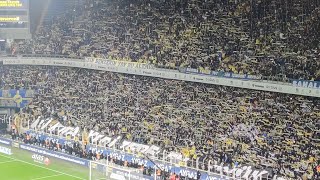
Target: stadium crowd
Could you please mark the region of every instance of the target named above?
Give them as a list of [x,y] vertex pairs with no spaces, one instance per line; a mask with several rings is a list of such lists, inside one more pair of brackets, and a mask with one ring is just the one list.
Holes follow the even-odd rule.
[[[82,148],[82,144],[78,142],[73,142],[73,143],[70,141],[64,144],[60,144],[56,141],[52,139],[48,139],[42,138],[38,135],[32,136],[31,134],[25,133],[17,134],[17,133],[13,131],[12,133],[12,137],[14,140],[18,140],[24,142],[25,144],[29,144],[39,146],[53,151],[57,151],[65,153],[79,157],[91,160],[99,161],[103,162],[103,160],[108,160],[109,163],[114,165],[125,166],[131,168],[139,169],[143,169],[143,174],[146,175],[150,176],[154,174],[154,169],[150,168],[146,168],[142,166],[137,163],[134,163],[123,161],[117,158],[113,158],[109,156],[103,156],[105,155],[94,150],[88,150]],[[169,177],[168,172],[163,171],[161,175],[161,177]]]
[[[1,77],[5,80],[14,79],[15,86],[9,81],[2,81],[0,88],[10,87],[19,88],[31,88],[38,89],[38,93],[29,106],[22,110],[23,119],[36,119],[39,115],[44,118],[51,117],[68,126],[81,127],[81,130],[90,129],[103,133],[111,137],[121,135],[123,139],[139,143],[160,146],[163,150],[180,152],[183,156],[191,161],[200,158],[200,162],[207,164],[211,160],[230,167],[249,165],[259,169],[267,169],[274,174],[295,179],[316,179],[320,176],[316,168],[319,163],[320,131],[320,105],[319,98],[305,97],[211,85],[122,74],[74,68],[65,68],[38,66],[1,66]],[[207,165],[199,168],[208,169]]]
[[[82,148],[82,144],[78,142],[73,142],[69,141],[64,144],[60,144],[56,141],[52,139],[46,139],[42,138],[38,135],[31,136],[33,135],[26,133],[17,134],[13,131],[12,136],[13,140],[18,140],[23,142],[26,144],[34,145],[38,146],[54,151],[62,152],[82,158],[95,161],[99,161],[102,163],[106,163],[106,159],[108,162],[108,164],[112,164],[112,166],[126,167],[134,169],[138,169],[144,175],[150,176],[154,175],[154,169],[150,167],[145,167],[137,162],[130,162],[121,160],[121,159],[109,156],[104,156],[104,154],[91,149]],[[159,180],[167,180],[167,177],[172,177],[174,174],[175,180],[183,179],[190,180],[194,180],[180,174],[171,173],[166,171],[160,171],[157,175]]]
[[[320,145],[320,99],[315,98],[194,83],[73,68],[17,66],[0,66],[0,89],[35,89],[38,93],[30,105],[20,112],[24,119],[35,119],[40,116],[44,118],[51,117],[65,125],[95,130],[112,137],[122,135],[123,139],[145,144],[159,145],[163,150],[181,152],[184,157],[194,161],[198,158],[205,164],[212,160],[229,167],[250,165],[258,169],[267,169],[274,174],[295,179],[319,179],[320,175],[316,168],[320,163],[319,153]],[[261,1],[239,0],[207,0],[201,1],[183,0],[139,0],[135,1],[123,0],[86,0],[85,6],[77,6],[62,16],[40,26],[32,40],[15,42],[12,46],[12,54],[37,54],[64,55],[74,57],[92,57],[153,64],[159,67],[168,68],[188,67],[203,70],[221,71],[264,76],[276,76],[295,79],[320,80],[320,33],[320,2],[316,0],[265,0]],[[91,159],[97,155],[87,151],[82,151],[79,144],[61,146],[62,151]],[[26,142],[43,146],[55,150],[56,144],[49,142],[49,146],[35,137],[32,142],[21,136]],[[204,171],[209,168],[203,165]],[[121,164],[125,162],[115,162]]]
[[279,1],[271,0],[256,1],[244,0],[208,0],[202,1],[188,0],[180,1],[162,0],[158,1],[150,0],[139,0],[135,1],[125,0],[86,0],[85,5],[77,6],[64,15],[40,26],[34,36],[33,40],[14,45],[14,53],[29,54],[59,54],[71,56],[85,56],[106,58],[115,60],[151,63],[161,67],[169,68],[186,67],[243,74],[274,76],[297,79],[314,80],[320,80],[319,41],[320,8],[318,0],[283,0]]

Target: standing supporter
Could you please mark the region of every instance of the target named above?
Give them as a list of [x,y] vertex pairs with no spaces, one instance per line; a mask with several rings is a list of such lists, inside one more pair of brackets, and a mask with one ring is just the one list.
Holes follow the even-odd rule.
[[[2,67],[9,79],[24,80],[21,86],[28,88],[37,88],[38,92],[30,105],[23,109],[20,115],[31,122],[39,118],[45,121],[52,119],[53,123],[59,123],[65,126],[80,127],[80,135],[86,128],[113,138],[122,137],[114,148],[121,147],[121,139],[160,147],[161,153],[174,151],[182,157],[175,162],[183,161],[188,158],[187,165],[197,164],[190,161],[192,156],[201,164],[198,168],[206,169],[209,161],[225,166],[231,166],[237,163],[243,166],[250,164],[252,168],[263,169],[272,169],[276,175],[292,178],[300,178],[306,173],[310,175],[315,163],[319,161],[318,153],[319,141],[318,124],[320,104],[319,98],[308,97],[251,90],[197,83],[122,74],[84,69],[61,67],[6,66]],[[81,151],[79,144],[72,142],[63,145],[64,151],[70,154],[79,155]],[[35,137],[37,141],[31,141],[28,133],[25,139],[25,143],[38,143],[47,148],[54,149],[53,143],[47,144],[48,140]],[[87,158],[92,159],[97,157],[91,152],[87,152]],[[4,87],[13,85],[4,82]],[[122,164],[118,159],[115,163]],[[137,153],[132,148],[132,153]]]

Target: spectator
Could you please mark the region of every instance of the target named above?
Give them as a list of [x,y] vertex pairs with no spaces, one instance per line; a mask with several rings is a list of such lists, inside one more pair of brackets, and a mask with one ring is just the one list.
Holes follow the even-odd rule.
[[[317,176],[313,170],[319,160],[318,154],[319,150],[319,99],[292,95],[258,91],[179,81],[129,75],[83,69],[59,67],[6,66],[1,68],[6,72],[9,80],[13,75],[18,81],[22,76],[19,72],[25,71],[23,76],[25,80],[21,87],[37,87],[39,92],[35,97],[30,105],[23,109],[21,115],[24,119],[51,118],[67,126],[81,127],[81,131],[91,129],[111,137],[120,136],[130,141],[145,144],[152,144],[160,146],[162,150],[179,152],[186,158],[199,157],[199,161],[207,165],[210,160],[229,166],[241,166],[249,164],[257,168],[269,168],[274,170],[276,174],[290,178],[301,177],[305,172],[311,177]],[[66,145],[65,150],[71,154],[82,154],[79,150],[80,145],[76,144],[72,146]],[[88,152],[88,157],[96,157],[93,152]],[[33,74],[48,74],[44,76],[33,76]],[[55,145],[51,142],[47,147]],[[209,167],[201,166],[204,170]],[[4,87],[8,86],[5,81]],[[300,170],[297,174],[296,169]]]
[[281,1],[270,0],[260,1],[241,0],[229,1],[216,0],[196,1],[187,0],[181,1],[174,1],[164,0],[160,1],[140,0],[136,1],[122,0],[105,1],[101,0],[87,0],[85,5],[81,4],[63,15],[40,27],[32,40],[14,44],[16,53],[49,54],[67,55],[73,57],[84,56],[145,63],[151,63],[161,67],[170,68],[188,67],[198,69],[202,71],[209,70],[231,72],[242,74],[261,75],[269,77],[289,78],[311,80],[320,80],[319,63],[319,22],[320,18],[319,2],[315,0],[301,0]]

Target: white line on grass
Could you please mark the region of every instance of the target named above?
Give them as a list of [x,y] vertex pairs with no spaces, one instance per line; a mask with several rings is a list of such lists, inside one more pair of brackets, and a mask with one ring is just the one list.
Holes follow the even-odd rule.
[[69,174],[65,173],[55,170],[44,167],[31,163],[21,160],[6,156],[0,154],[0,156],[8,158],[14,160],[18,161],[34,166],[42,168],[48,170],[59,173],[65,175],[73,177],[78,179],[85,180],[85,179]]
[[0,162],[0,164],[8,163],[17,161],[15,160],[9,160],[11,161],[6,161]]
[[55,174],[57,175],[46,176],[32,179],[30,180],[37,180],[44,179],[52,177],[60,176],[64,174]]

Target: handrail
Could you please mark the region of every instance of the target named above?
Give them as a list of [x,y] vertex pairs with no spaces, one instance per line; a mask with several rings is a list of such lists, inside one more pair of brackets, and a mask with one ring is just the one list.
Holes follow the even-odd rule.
[[[74,56],[74,57],[66,55],[61,55],[55,54],[57,55],[47,54],[26,54],[16,55],[12,55],[8,54],[10,55],[3,55],[0,57],[0,61],[1,61],[1,57],[12,58],[27,58],[25,59],[32,58],[45,58],[64,59],[73,60],[77,61],[86,62],[86,59],[87,57]],[[259,80],[255,80],[253,81],[258,81],[267,82],[275,84],[287,84],[289,83],[289,79],[285,77],[285,75],[282,76],[284,77],[276,76],[262,76],[261,74],[261,79]],[[157,68],[165,70],[179,70],[179,67],[171,67],[160,65],[155,65]]]
[[[200,167],[199,164],[199,158],[197,158],[196,167],[194,167],[188,166],[188,163],[184,166],[188,169],[190,169],[201,172],[206,173],[209,175],[221,176],[220,177],[220,178],[225,179],[235,180],[240,178],[235,178],[235,171],[232,176],[232,177],[227,175],[223,173],[223,171],[222,167],[219,174],[215,172],[210,171],[210,168],[207,170],[199,168]],[[93,147],[99,147],[107,150],[111,150],[117,152],[119,152],[131,155],[137,157],[139,157],[139,155],[125,151],[125,149],[118,149],[120,148],[115,149],[116,146],[113,148],[104,147],[102,146],[90,143],[87,145],[91,145]],[[61,137],[57,135],[50,134],[46,132],[43,131],[31,130],[40,134],[44,134],[48,136],[49,137],[57,137],[67,142],[77,142],[81,144],[82,146],[82,141],[78,140],[69,140],[63,137]],[[165,158],[166,150],[164,150],[162,159],[159,157],[150,157],[151,159],[156,161],[159,162],[173,165],[174,166],[179,167],[180,165],[166,160]],[[21,130],[22,133],[24,133],[31,129],[22,127]],[[207,164],[202,164],[207,166],[208,168],[210,164],[210,163],[207,165]]]

